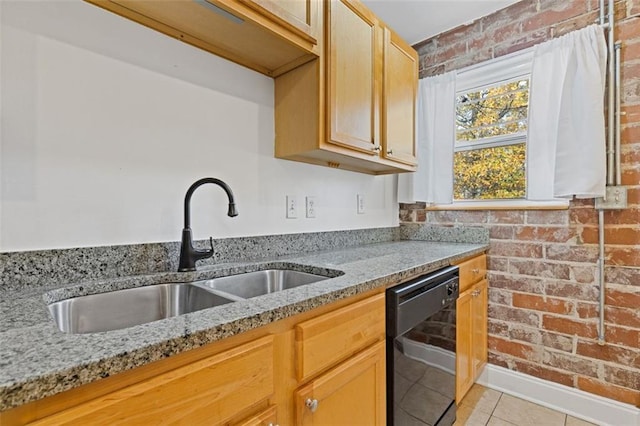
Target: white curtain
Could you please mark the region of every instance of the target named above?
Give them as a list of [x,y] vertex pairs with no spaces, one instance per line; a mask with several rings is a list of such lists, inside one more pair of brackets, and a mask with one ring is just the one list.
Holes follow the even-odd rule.
[[604,103],[606,57],[606,45],[602,28],[596,24],[539,45],[535,47],[531,80],[528,141],[527,145],[528,167],[528,200],[549,200],[555,197],[567,197],[590,198],[604,196],[606,181]]
[[429,77],[419,80],[417,106],[416,128],[418,168],[416,172],[400,174],[398,181],[398,201],[404,203],[422,202],[442,204],[450,204],[453,200],[453,152],[455,133],[455,72],[450,72],[439,76]]

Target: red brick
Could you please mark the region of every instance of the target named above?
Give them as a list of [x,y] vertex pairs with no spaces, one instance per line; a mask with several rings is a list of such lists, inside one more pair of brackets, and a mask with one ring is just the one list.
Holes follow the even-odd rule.
[[609,383],[640,391],[640,372],[631,370],[627,368],[616,367],[605,364],[604,367],[604,379]]
[[548,9],[544,10],[545,6],[541,6],[543,11],[537,14],[533,17],[525,21],[523,25],[523,31],[531,31],[572,18],[588,12],[587,7],[587,3],[584,1],[562,1],[552,0],[550,1],[542,1],[541,4],[548,3]]
[[630,170],[624,170],[621,174],[621,181],[622,185],[634,185],[638,184],[639,181],[640,183],[640,170],[634,169]]
[[518,226],[515,231],[515,239],[521,240],[551,242],[562,242],[562,243],[570,241],[575,236],[575,232],[569,228],[565,227],[530,226]]
[[512,292],[493,287],[489,289],[489,293],[488,297],[490,303],[495,304],[500,304],[510,306],[512,305]]
[[640,346],[640,330],[615,326],[605,323],[605,340],[612,344],[623,346],[637,350]]
[[640,18],[633,18],[620,22],[616,24],[618,30],[617,33],[617,39],[624,40],[629,40],[633,39],[640,38]]
[[538,360],[540,357],[531,345],[512,341],[495,336],[490,336],[488,339],[488,345],[491,350],[497,352],[510,355],[518,358],[530,360],[531,361]]
[[513,227],[509,226],[495,225],[489,227],[489,235],[490,239],[512,239],[514,232]]
[[487,223],[487,212],[483,211],[429,211],[428,218],[429,222],[434,223]]
[[427,221],[426,220],[427,212],[424,210],[416,210],[415,213],[415,221],[419,223],[423,223]]
[[578,340],[577,354],[583,356],[598,359],[632,367],[636,369],[640,367],[640,352],[626,348],[612,345],[608,343],[604,345],[600,345],[594,341],[590,341]]
[[640,286],[640,269],[636,268],[632,268],[613,266],[607,266],[605,269],[605,281],[609,283],[636,286]]
[[552,37],[556,38],[564,35],[568,33],[585,27],[592,24],[598,16],[598,12],[591,12],[567,20],[559,23],[552,27]]
[[634,208],[627,208],[629,209],[606,211],[605,214],[605,224],[610,226],[613,225],[638,225],[640,222],[640,209]]
[[[606,226],[606,219],[605,221],[605,244],[626,245],[633,245],[640,244],[640,228],[628,227],[630,226],[622,227],[616,227]],[[584,228],[581,233],[581,240],[587,244],[598,244],[599,233],[597,228]]]
[[551,244],[546,247],[545,259],[573,262],[581,262],[592,263],[596,262],[599,256],[598,249],[597,247],[589,246],[573,246],[558,244]]
[[518,291],[530,293],[544,294],[544,282],[542,279],[529,277],[514,277],[510,275],[496,274],[492,274],[489,279],[490,285],[491,287],[508,289],[514,291]]
[[510,224],[523,224],[525,217],[525,211],[507,210],[498,210],[496,211],[490,211],[488,221],[489,223]]
[[594,266],[581,267],[575,266],[571,266],[571,274],[574,281],[579,283],[588,284],[595,282],[596,270]]
[[489,256],[488,259],[488,267],[490,271],[504,272],[508,272],[508,259],[495,257],[496,256]]
[[509,261],[509,272],[516,274],[533,276],[551,278],[562,279],[566,280],[570,279],[570,267],[565,264],[558,264],[541,262],[541,261],[513,259]]
[[[640,123],[640,104],[636,105],[622,105],[621,108],[622,115],[621,116],[621,123],[623,126],[630,123]],[[640,42],[635,44],[640,48]]]
[[541,331],[542,339],[542,344],[547,347],[568,352],[573,352],[573,337],[566,336],[561,334],[553,333],[554,332]]
[[492,255],[499,256],[515,257],[536,258],[542,258],[543,251],[541,244],[536,244],[517,242],[509,242],[497,240],[491,241],[490,250]]
[[578,377],[577,387],[582,390],[625,403],[635,405],[640,405],[640,391],[609,384],[592,378],[582,377]]
[[551,368],[525,361],[516,359],[514,362],[514,370],[542,379],[572,387],[573,385],[574,375],[562,371],[557,369]]
[[526,212],[526,224],[543,225],[567,225],[569,222],[569,210],[530,210]]
[[546,365],[557,368],[561,370],[574,372],[586,376],[597,377],[598,373],[598,363],[593,361],[592,359],[577,357],[572,354],[561,353],[549,351],[545,351],[543,355],[543,363]]
[[545,41],[549,38],[549,30],[546,28],[529,33],[515,40],[502,43],[498,45],[494,48],[494,53],[495,57],[499,57],[505,55],[528,48]]
[[488,356],[488,361],[490,364],[500,366],[506,368],[510,368],[510,362],[511,358],[506,356],[502,354],[496,353],[489,351]]
[[514,307],[518,307],[526,309],[534,310],[565,315],[567,315],[572,312],[573,306],[569,301],[543,296],[519,293],[514,293],[512,297],[512,303]]
[[399,206],[400,209],[411,210],[421,210],[426,208],[426,203],[422,202],[419,202],[415,203],[411,203],[413,204],[405,203],[400,203]]
[[530,327],[519,325],[512,325],[509,329],[507,337],[511,340],[522,341],[538,346],[542,344],[542,338],[541,331],[536,327]]
[[631,248],[611,247],[605,247],[605,251],[607,262],[607,264],[611,264],[616,265],[634,267],[640,267],[640,246],[636,246]]
[[495,305],[489,305],[489,317],[495,319],[515,323],[522,324],[534,327],[539,327],[540,321],[540,314],[536,312],[523,310],[502,305]]
[[400,210],[399,213],[399,218],[400,222],[406,223],[410,223],[414,222],[414,211],[404,210]]
[[578,224],[597,225],[598,221],[598,212],[591,208],[575,208],[570,210],[570,223],[574,224]]
[[627,196],[628,206],[634,206],[637,208],[640,204],[640,187],[628,187],[627,190]]
[[571,319],[570,318],[544,314],[542,320],[542,325],[543,329],[569,335],[576,335],[582,337],[593,338],[597,338],[597,328],[595,322],[589,322]]
[[468,24],[461,25],[450,30],[435,36],[438,46],[449,46],[453,44],[464,42],[475,34],[480,33],[481,25],[479,19]]
[[631,60],[635,60],[640,59],[640,43],[634,40],[634,42],[627,42],[623,43],[621,51],[621,62],[623,63]]
[[623,146],[623,149],[621,153],[621,160],[622,164],[640,164],[640,144],[637,143],[632,145]]
[[509,327],[508,323],[501,321],[497,321],[489,318],[488,325],[488,331],[490,335],[495,335],[505,337],[509,337]]
[[623,291],[619,289],[608,287],[606,290],[606,304],[615,306],[619,307],[634,308],[640,308],[640,288],[630,288],[629,291]]
[[634,327],[635,328],[640,328],[640,309],[637,308],[637,306],[633,308],[623,308],[614,306],[610,306],[606,305],[605,308],[605,320],[610,323],[622,326]]
[[580,302],[576,304],[576,311],[580,319],[593,319],[599,317],[599,306],[596,304],[592,304]]
[[569,298],[576,300],[589,301],[596,301],[599,294],[599,290],[595,285],[575,283],[576,282],[562,281],[559,280],[555,281],[546,281],[544,293],[550,296]]
[[482,27],[486,33],[491,33],[495,28],[499,28],[511,22],[515,19],[523,19],[532,16],[537,13],[537,7],[536,2],[530,1],[519,1],[507,7],[497,11],[494,13],[481,18]]

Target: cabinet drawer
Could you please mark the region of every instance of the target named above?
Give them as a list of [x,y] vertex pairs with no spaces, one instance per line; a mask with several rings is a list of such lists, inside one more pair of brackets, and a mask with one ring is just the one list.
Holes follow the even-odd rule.
[[379,340],[383,340],[385,331],[385,295],[383,293],[313,319],[300,323],[295,327],[296,347],[296,368],[298,381],[303,381],[345,359]]
[[32,424],[81,425],[156,424],[172,424],[176,423],[217,425],[223,423],[244,410],[270,397],[274,392],[273,361],[274,357],[273,336],[265,337],[130,386],[87,402],[38,421]]
[[460,282],[460,293],[464,292],[473,285],[486,277],[487,269],[487,264],[486,255],[483,254],[463,262],[459,264]]

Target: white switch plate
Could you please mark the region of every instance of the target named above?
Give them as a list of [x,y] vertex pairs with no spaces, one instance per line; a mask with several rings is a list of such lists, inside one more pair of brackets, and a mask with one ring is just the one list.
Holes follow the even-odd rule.
[[316,200],[315,196],[307,196],[306,199],[306,217],[309,218],[315,218],[316,216]]
[[286,218],[291,219],[297,218],[298,207],[297,204],[297,197],[294,195],[287,195],[286,198]]
[[365,213],[364,196],[363,194],[357,194],[357,214],[363,214]]

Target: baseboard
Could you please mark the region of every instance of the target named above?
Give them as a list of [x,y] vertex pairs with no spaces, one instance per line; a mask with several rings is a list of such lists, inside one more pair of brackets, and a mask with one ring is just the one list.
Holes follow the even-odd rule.
[[487,365],[479,378],[478,383],[487,387],[567,414],[600,425],[623,426],[640,426],[640,410],[632,405],[626,404],[563,385],[540,379],[535,377],[494,365]]

